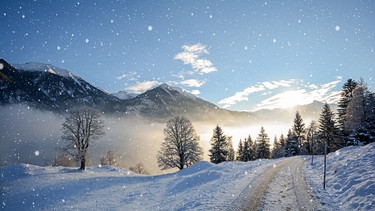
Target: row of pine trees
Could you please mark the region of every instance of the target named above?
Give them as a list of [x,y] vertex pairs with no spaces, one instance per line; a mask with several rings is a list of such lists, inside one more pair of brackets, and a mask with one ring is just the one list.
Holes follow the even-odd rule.
[[268,135],[262,126],[257,137],[254,141],[250,135],[242,141],[240,139],[237,152],[233,148],[231,137],[224,135],[222,128],[218,124],[213,131],[213,135],[210,142],[211,148],[209,151],[210,161],[214,163],[220,163],[226,161],[250,161],[258,159],[288,157],[298,155],[324,154],[326,146],[327,153],[334,151],[346,146],[367,144],[375,141],[375,93],[369,90],[363,80],[357,82],[350,78],[343,86],[338,104],[337,114],[333,112],[329,104],[325,103],[322,108],[318,122],[312,121],[307,127],[300,114],[297,110],[292,126],[285,137],[282,133],[279,138],[275,137],[272,150]]

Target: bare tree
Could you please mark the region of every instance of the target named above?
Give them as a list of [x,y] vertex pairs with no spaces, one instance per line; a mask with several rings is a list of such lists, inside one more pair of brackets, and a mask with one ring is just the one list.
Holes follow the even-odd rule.
[[193,164],[201,160],[203,153],[202,149],[199,145],[199,139],[193,126],[189,120],[184,117],[176,116],[168,121],[164,130],[165,137],[160,150],[158,154],[158,164],[163,170],[171,168],[179,168],[180,170]]
[[88,108],[83,108],[81,109],[73,110],[65,120],[62,126],[63,135],[62,139],[68,142],[67,146],[63,150],[66,154],[70,154],[76,158],[76,161],[80,161],[80,170],[85,170],[87,150],[90,144],[94,140],[96,140],[104,134],[104,121],[100,119],[100,115],[98,111]]

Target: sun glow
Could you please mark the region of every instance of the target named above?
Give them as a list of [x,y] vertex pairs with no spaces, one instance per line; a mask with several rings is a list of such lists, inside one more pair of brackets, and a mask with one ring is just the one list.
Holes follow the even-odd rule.
[[290,108],[299,105],[304,105],[313,102],[313,99],[311,99],[311,95],[306,95],[306,90],[300,89],[301,90],[296,90],[288,91],[278,94],[275,95],[262,101],[257,107],[254,111],[262,109],[267,109],[286,108]]

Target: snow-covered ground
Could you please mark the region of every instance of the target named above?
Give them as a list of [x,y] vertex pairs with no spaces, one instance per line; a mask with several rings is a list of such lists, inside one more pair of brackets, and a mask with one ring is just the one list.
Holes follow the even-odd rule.
[[[246,188],[252,188],[250,184],[263,174],[267,169],[274,168],[287,159],[279,159],[277,160],[259,160],[247,163],[239,162],[228,162],[216,165],[206,162],[201,162],[179,172],[156,176],[150,176],[138,175],[124,169],[106,166],[89,167],[86,171],[80,171],[73,168],[57,167],[42,167],[24,164],[0,167],[1,209],[6,210],[55,210],[76,209],[104,210],[229,210],[234,207],[234,204]],[[317,158],[312,169],[308,160],[305,165],[307,177],[324,209],[343,210],[374,210],[375,206],[374,174],[375,144],[362,147],[348,147],[328,156],[328,178],[326,191],[322,189],[322,157]]]
[[310,162],[306,162],[306,176],[311,186],[313,187],[315,195],[323,206],[324,210],[375,210],[375,143],[374,143],[360,147],[356,146],[346,147],[337,151],[327,155],[327,167],[326,190],[323,189],[323,156],[315,157],[313,167]]

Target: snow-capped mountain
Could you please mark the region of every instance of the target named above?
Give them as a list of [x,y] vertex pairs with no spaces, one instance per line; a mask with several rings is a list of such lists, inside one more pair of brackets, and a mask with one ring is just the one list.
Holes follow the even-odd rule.
[[105,110],[108,104],[112,105],[120,102],[117,98],[93,86],[69,71],[58,68],[51,65],[38,63],[29,63],[21,65],[11,65],[1,58],[0,61],[2,68],[0,71],[0,104],[17,104],[15,103],[25,104],[35,108],[58,111],[63,111],[78,106],[89,106]]
[[165,117],[173,115],[185,115],[194,116],[197,114],[203,117],[207,117],[214,111],[218,109],[214,104],[208,102],[201,99],[179,88],[173,87],[166,84],[161,85],[145,92],[146,93],[141,94],[134,98],[129,100],[129,104],[131,107],[133,109],[148,117]]
[[[220,108],[215,105],[196,96],[180,88],[174,87],[164,84],[138,95],[122,92],[111,94],[97,87],[93,86],[80,77],[67,70],[59,68],[49,64],[38,63],[34,62],[30,63],[11,65],[1,58],[0,61],[1,67],[0,72],[0,105],[13,104],[25,104],[31,107],[46,110],[63,112],[71,109],[75,107],[86,106],[93,107],[108,113],[120,113],[134,115],[154,119],[164,119],[176,115],[183,115],[191,119],[204,120],[230,121],[234,122],[242,120],[254,120],[258,122],[262,119],[273,118],[277,116],[284,120],[294,116],[295,108],[292,113],[285,112],[284,109],[271,111],[267,110],[265,111],[261,110],[255,113],[245,112],[236,112]],[[318,115],[320,108],[314,108],[313,111],[307,105],[297,109],[303,114],[306,108],[311,113]]]
[[25,104],[31,107],[47,110],[58,111],[63,111],[68,110],[74,107],[85,106],[93,107],[109,113],[117,112],[122,113],[132,114],[149,118],[164,118],[176,115],[184,115],[192,118],[196,117],[200,119],[222,116],[223,115],[235,115],[240,112],[234,112],[218,108],[217,106],[185,91],[179,88],[163,84],[144,93],[136,96],[122,92],[113,95],[106,92],[99,88],[93,86],[80,77],[75,75],[71,72],[48,64],[36,63],[31,63],[11,65],[4,60],[0,59],[2,66],[0,73],[0,105],[11,104]]

